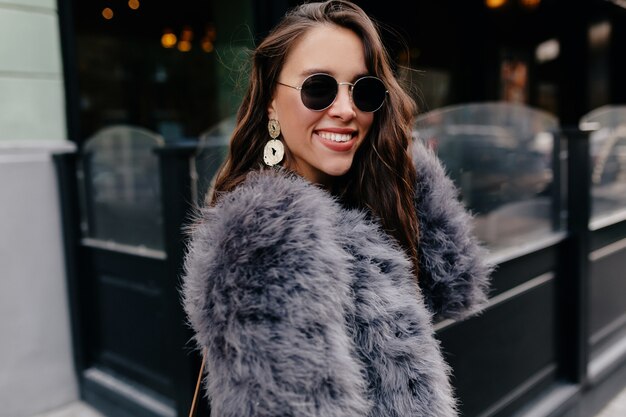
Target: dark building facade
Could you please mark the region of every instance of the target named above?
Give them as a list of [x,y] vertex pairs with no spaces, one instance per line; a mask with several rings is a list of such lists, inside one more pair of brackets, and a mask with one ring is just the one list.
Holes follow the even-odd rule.
[[[465,416],[572,415],[590,410],[626,375],[626,302],[614,294],[625,294],[626,204],[619,199],[609,215],[593,217],[601,196],[613,198],[624,181],[618,128],[590,111],[626,102],[626,85],[621,76],[626,70],[626,8],[621,0],[566,0],[355,1],[379,22],[398,75],[421,109],[415,134],[436,144],[468,207],[475,211],[478,234],[490,245],[497,266],[489,308],[481,315],[463,322],[444,322],[436,324]],[[185,240],[184,227],[221,159],[236,109],[246,84],[249,51],[296,1],[243,0],[194,2],[98,1],[59,0],[65,80],[68,134],[79,152],[56,157],[61,188],[76,367],[82,397],[109,416],[185,416],[193,394],[199,359],[193,350],[177,291]],[[473,115],[475,123],[468,127],[457,120],[455,114]],[[595,124],[595,129],[580,129],[584,122]],[[594,155],[593,143],[602,144]]]
[[[436,2],[419,1],[410,3],[365,1],[357,2],[381,23],[382,31],[398,70],[423,112],[451,104],[503,100],[523,103],[555,114],[563,123],[576,125],[581,116],[600,105],[624,102],[624,82],[619,75],[626,65],[620,49],[624,47],[626,11],[618,1],[590,0],[575,3],[556,0],[481,0],[463,1],[444,0]],[[102,127],[117,123],[139,125],[161,133],[169,140],[195,139],[205,130],[234,113],[246,81],[247,52],[295,2],[238,0],[223,4],[219,2],[136,2],[136,10],[122,2],[83,2],[62,0],[61,6],[70,112],[73,140],[80,142]]]

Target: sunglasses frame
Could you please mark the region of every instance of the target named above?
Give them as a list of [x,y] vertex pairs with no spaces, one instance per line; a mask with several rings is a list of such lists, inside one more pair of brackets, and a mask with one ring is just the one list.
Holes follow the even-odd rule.
[[[367,75],[359,78],[354,83],[348,82],[339,82],[336,78],[329,74],[325,73],[314,73],[305,78],[300,86],[294,86],[277,81],[278,84],[295,89],[300,91],[301,99],[304,106],[311,111],[323,111],[331,107],[336,100],[339,92],[339,86],[344,85],[349,85],[349,90],[350,100],[355,106],[360,111],[367,113],[373,113],[379,110],[385,103],[388,92],[384,83],[380,78]],[[312,109],[307,106],[306,105],[302,96],[304,83],[305,84],[310,78],[321,75],[332,78],[337,84],[337,90],[333,99],[329,105],[321,109]],[[380,105],[375,110],[368,111],[360,109],[353,99],[353,91],[356,84],[357,84],[360,80],[371,78],[378,80],[382,84],[385,89],[385,96]]]

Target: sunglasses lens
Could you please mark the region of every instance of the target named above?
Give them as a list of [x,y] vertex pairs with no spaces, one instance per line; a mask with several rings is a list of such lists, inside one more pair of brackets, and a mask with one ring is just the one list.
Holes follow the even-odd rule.
[[[336,80],[332,76],[325,74],[316,74],[307,78],[304,82],[301,88],[301,96],[303,103],[307,108],[317,111],[324,110],[333,104],[338,92],[338,85]],[[379,109],[383,104],[386,97],[386,89],[382,81],[375,77],[366,76],[357,80],[352,89],[352,98],[355,105],[363,112],[373,112]]]
[[330,106],[333,102],[337,94],[338,88],[336,80],[329,75],[321,74],[317,74],[307,78],[304,82],[301,89],[301,97],[304,105],[311,110],[322,110]]
[[373,77],[363,77],[356,82],[353,88],[352,96],[354,103],[361,111],[368,112],[373,112],[379,109],[383,104],[386,97],[386,89],[383,83],[380,79]]

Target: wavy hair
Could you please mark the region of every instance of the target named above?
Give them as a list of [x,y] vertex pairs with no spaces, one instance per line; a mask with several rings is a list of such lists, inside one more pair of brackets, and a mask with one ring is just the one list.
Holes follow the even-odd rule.
[[[227,158],[220,169],[209,201],[212,205],[222,193],[230,191],[243,181],[250,171],[263,169],[263,149],[268,139],[267,130],[268,117],[267,109],[273,95],[277,80],[286,59],[294,44],[311,29],[320,25],[331,24],[351,30],[363,41],[366,65],[370,74],[379,77],[385,84],[389,92],[385,104],[376,112],[368,135],[356,153],[351,168],[345,175],[338,177],[329,191],[348,207],[366,209],[379,219],[385,231],[394,237],[411,258],[416,279],[418,275],[417,247],[418,243],[418,223],[413,201],[416,175],[410,154],[411,131],[416,109],[415,103],[399,84],[392,70],[390,60],[376,25],[362,9],[350,2],[342,0],[332,0],[319,3],[307,3],[290,10],[253,52],[252,65],[248,88],[238,112]],[[285,162],[292,158],[288,149],[285,149]]]

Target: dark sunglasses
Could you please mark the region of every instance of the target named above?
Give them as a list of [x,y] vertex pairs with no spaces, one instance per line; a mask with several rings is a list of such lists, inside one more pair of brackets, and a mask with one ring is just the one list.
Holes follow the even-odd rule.
[[379,78],[372,76],[365,76],[360,78],[353,83],[347,82],[338,82],[335,78],[330,75],[322,73],[317,73],[309,76],[304,80],[301,86],[294,86],[278,82],[278,84],[299,90],[301,94],[301,99],[304,105],[311,110],[318,111],[323,111],[332,105],[336,99],[340,85],[348,85],[350,88],[350,94],[352,101],[358,109],[364,112],[374,112],[381,108],[388,92],[385,87],[384,83]]

